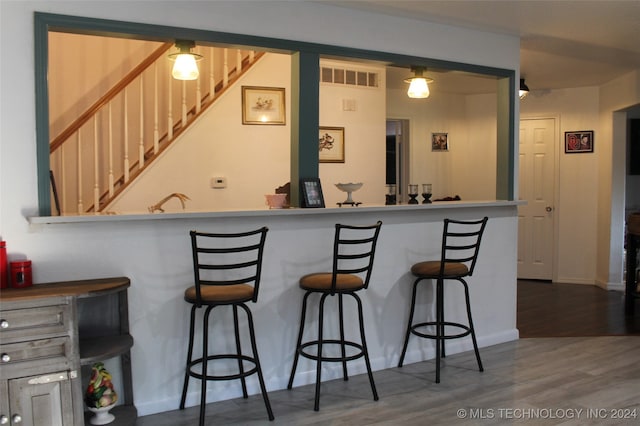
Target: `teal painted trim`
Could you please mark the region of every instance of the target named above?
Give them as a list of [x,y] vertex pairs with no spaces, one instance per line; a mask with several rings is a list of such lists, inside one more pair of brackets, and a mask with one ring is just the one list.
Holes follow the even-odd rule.
[[404,66],[409,67],[410,65],[450,69],[500,77],[508,77],[515,71],[506,69],[447,61],[381,51],[376,51],[282,39],[213,31],[149,24],[82,17],[36,12],[35,15],[47,25],[49,30],[114,37],[138,38],[166,42],[170,42],[179,39],[195,40],[199,42],[236,46],[250,46],[275,52],[279,51],[290,53],[301,51],[309,53],[315,53],[323,57],[335,57],[339,59],[347,58],[380,61],[385,65]]
[[50,178],[49,174],[50,166],[49,137],[49,111],[48,88],[47,78],[48,74],[48,28],[46,20],[36,13],[34,17],[35,63],[35,81],[36,135],[37,179],[39,216],[51,216],[51,201]]
[[514,186],[515,176],[515,126],[514,122],[515,114],[515,103],[516,99],[515,92],[515,72],[507,78],[499,79],[497,86],[497,136],[496,181],[496,199],[513,201],[515,196]]
[[[292,193],[297,184],[293,179],[301,177],[318,177],[317,155],[318,101],[317,91],[319,79],[318,58],[356,59],[377,61],[382,64],[408,67],[412,65],[456,70],[505,78],[511,82],[508,95],[498,92],[498,104],[509,105],[502,111],[509,124],[504,124],[502,137],[506,144],[499,144],[498,152],[499,160],[497,198],[514,199],[514,131],[515,71],[506,69],[454,62],[379,51],[372,51],[338,46],[212,31],[149,24],[34,12],[35,51],[36,128],[38,176],[38,194],[40,215],[48,216],[51,212],[49,173],[49,141],[47,63],[48,53],[48,31],[55,31],[115,37],[122,37],[169,42],[179,38],[217,45],[238,46],[249,46],[273,52],[290,53],[300,52],[298,84],[298,104],[292,104],[292,137],[295,126],[298,147],[291,153],[297,157],[297,164],[292,164]],[[308,145],[298,143],[307,140],[315,143],[315,165]],[[311,71],[312,62],[317,67]]]
[[291,187],[290,202],[292,206],[300,206],[302,199],[299,186],[300,178],[319,178],[319,155],[318,146],[319,106],[320,56],[315,53],[301,51],[292,55],[291,108],[291,171],[290,175]]
[[299,85],[300,91],[299,147],[299,167],[300,173],[299,178],[315,178],[319,177],[319,153],[318,146],[319,112],[319,92],[320,70],[319,62],[320,58],[318,54],[309,52],[299,52],[299,63],[301,77]]

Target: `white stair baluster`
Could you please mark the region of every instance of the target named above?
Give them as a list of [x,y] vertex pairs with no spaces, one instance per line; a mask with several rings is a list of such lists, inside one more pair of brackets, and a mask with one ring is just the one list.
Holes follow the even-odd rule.
[[83,186],[82,167],[83,163],[82,158],[82,140],[80,130],[77,133],[77,189],[78,193],[77,198],[77,213],[81,215],[84,211],[83,204],[83,197],[82,190]]
[[154,64],[154,116],[154,154],[157,154],[159,150],[159,110],[158,87],[158,83],[157,60]]
[[114,193],[114,184],[113,161],[113,131],[112,108],[112,102],[109,102],[108,111],[108,130],[109,138],[108,155],[109,169],[109,173],[108,180],[109,178],[108,189],[108,193],[111,198]]
[[[58,187],[58,192],[59,196],[61,195],[61,199],[59,199],[60,205],[61,214],[63,214],[68,210],[66,209],[67,203],[67,182],[66,173],[67,169],[66,164],[67,155],[66,150],[67,147],[64,143],[60,148],[60,169],[59,176],[55,176]],[[64,189],[60,195],[60,188],[64,188]]]
[[168,104],[168,124],[167,137],[167,141],[173,140],[173,117],[172,113],[173,109],[172,107],[173,89],[173,79],[171,75],[169,75]]
[[228,62],[228,49],[224,47],[223,52],[223,88],[227,86],[228,84],[229,71]]
[[181,112],[182,110],[181,119],[181,130],[185,128],[187,123],[187,115],[186,94],[186,80],[182,80],[182,91]]
[[195,111],[197,115],[201,110],[202,103],[201,90],[201,73],[199,73],[196,83],[196,90]]
[[123,113],[123,130],[124,134],[123,140],[124,148],[123,146],[124,156],[123,160],[124,176],[124,183],[128,182],[130,178],[129,151],[129,141],[128,118],[128,90],[126,87],[124,90]]
[[139,102],[139,139],[138,148],[139,164],[139,170],[144,167],[145,159],[144,134],[144,95],[143,91],[144,87],[144,81],[142,76],[140,76]]
[[209,49],[209,55],[210,59],[209,66],[209,103],[213,101],[215,94],[215,72],[214,68],[215,62],[214,58],[215,50],[212,46]]
[[99,214],[99,203],[100,199],[99,186],[99,156],[98,149],[99,151],[98,124],[98,114],[96,114],[93,119],[94,127],[94,157],[93,159],[94,175],[93,192],[94,214]]

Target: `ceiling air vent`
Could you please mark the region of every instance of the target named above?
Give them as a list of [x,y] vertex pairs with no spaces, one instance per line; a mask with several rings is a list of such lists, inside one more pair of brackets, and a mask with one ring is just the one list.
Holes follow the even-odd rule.
[[321,69],[321,82],[331,84],[350,85],[352,86],[378,88],[379,76],[377,72],[373,72],[367,71],[323,66]]

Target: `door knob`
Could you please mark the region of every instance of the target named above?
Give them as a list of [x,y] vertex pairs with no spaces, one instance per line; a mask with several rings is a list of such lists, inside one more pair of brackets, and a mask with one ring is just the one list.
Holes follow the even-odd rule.
[[548,206],[544,209],[548,212],[550,212],[554,209],[550,206]]

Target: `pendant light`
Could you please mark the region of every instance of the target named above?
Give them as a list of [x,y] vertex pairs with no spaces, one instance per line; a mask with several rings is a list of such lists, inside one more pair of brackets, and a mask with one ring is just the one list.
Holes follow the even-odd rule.
[[406,79],[403,81],[410,84],[407,94],[410,98],[428,98],[430,94],[428,83],[432,83],[434,79],[427,78],[423,75],[426,70],[426,67],[415,66],[411,68],[414,73],[414,76]]
[[521,100],[525,98],[529,93],[529,89],[527,85],[525,84],[525,80],[526,79],[522,78],[520,80],[519,97]]
[[173,78],[180,80],[194,80],[198,78],[199,72],[196,61],[202,59],[202,55],[191,52],[191,49],[196,46],[194,41],[182,40],[176,40],[175,44],[179,51],[169,55],[169,58],[175,61],[172,71]]

